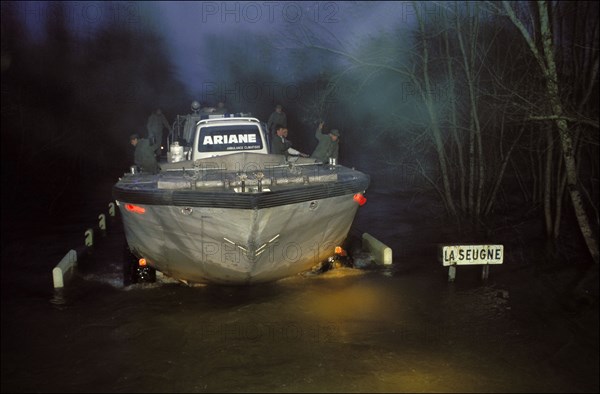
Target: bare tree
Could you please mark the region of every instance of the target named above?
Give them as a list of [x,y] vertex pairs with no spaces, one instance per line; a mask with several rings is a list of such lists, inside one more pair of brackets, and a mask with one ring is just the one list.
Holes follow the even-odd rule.
[[583,203],[577,171],[577,167],[572,134],[568,121],[570,117],[566,116],[559,88],[559,78],[556,66],[555,41],[548,9],[552,7],[544,1],[537,1],[537,10],[539,14],[539,20],[532,28],[540,36],[541,44],[536,43],[525,22],[518,17],[511,3],[504,1],[503,6],[507,15],[519,31],[526,42],[537,62],[542,76],[545,81],[546,95],[549,105],[549,113],[535,116],[535,119],[544,119],[553,123],[558,131],[566,173],[567,187],[580,229],[592,258],[595,263],[599,262],[598,244],[592,230],[589,218]]

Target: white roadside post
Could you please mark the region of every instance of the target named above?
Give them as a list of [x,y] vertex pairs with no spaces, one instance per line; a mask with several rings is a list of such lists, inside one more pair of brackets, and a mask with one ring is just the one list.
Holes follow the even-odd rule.
[[[94,228],[87,228],[84,234],[84,247],[79,247],[68,252],[55,267],[52,271],[54,289],[60,289],[64,287],[66,282],[72,275],[78,262],[79,257],[83,254],[90,253],[90,249],[94,246]],[[98,227],[102,235],[105,236],[107,227],[106,222],[106,215],[102,213],[98,215]],[[115,213],[115,204],[112,202],[108,204],[110,217],[114,219]]]
[[376,263],[386,265],[392,265],[392,249],[375,238],[371,235],[367,233],[363,233],[362,238],[362,248],[368,251],[372,256]]
[[75,266],[77,262],[77,254],[75,250],[70,250],[61,260],[52,272],[54,288],[63,288],[66,281],[72,276]]
[[98,226],[101,234],[104,238],[106,235],[106,217],[104,213],[102,213],[98,215],[99,222]]
[[93,245],[93,233],[94,233],[92,228],[88,228],[85,232],[84,234],[85,236],[85,246],[88,247],[92,247]]
[[111,218],[114,218],[115,216],[115,203],[111,202],[108,204],[109,210],[109,214]]
[[441,257],[443,266],[449,266],[448,279],[449,282],[453,282],[456,277],[456,266],[461,265],[483,265],[481,277],[484,281],[488,279],[489,273],[489,265],[494,264],[503,264],[504,249],[502,245],[480,245],[466,244],[464,245],[444,245],[441,249],[442,254]]

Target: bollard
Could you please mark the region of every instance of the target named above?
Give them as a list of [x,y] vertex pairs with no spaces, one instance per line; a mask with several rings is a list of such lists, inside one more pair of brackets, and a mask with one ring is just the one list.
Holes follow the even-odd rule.
[[74,270],[74,268],[77,262],[77,254],[75,250],[70,250],[62,259],[52,271],[53,278],[54,288],[60,288],[64,287],[64,282],[70,278]]
[[93,229],[90,228],[85,231],[85,246],[88,247],[92,247],[93,245]]
[[362,247],[370,253],[375,261],[379,264],[388,265],[392,265],[392,249],[375,238],[371,235],[367,233],[363,233],[362,238]]
[[99,220],[99,229],[105,231],[106,229],[106,219],[105,214],[99,214],[98,218]]
[[112,202],[111,201],[108,205],[109,209],[109,213],[110,217],[115,217],[115,204]]
[[99,228],[100,234],[102,237],[106,237],[107,233],[106,228],[106,215],[102,213],[98,215],[99,222],[98,226]]

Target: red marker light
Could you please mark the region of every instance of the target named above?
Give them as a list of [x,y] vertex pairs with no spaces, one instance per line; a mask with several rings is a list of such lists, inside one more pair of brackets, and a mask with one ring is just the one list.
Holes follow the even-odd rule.
[[139,214],[144,214],[145,212],[145,208],[136,205],[130,204],[126,204],[125,207],[128,211],[133,212]]
[[147,264],[147,262],[145,258],[140,258],[138,262],[139,266],[142,267],[146,266]]
[[335,249],[335,254],[337,254],[341,256],[347,256],[347,252],[340,246],[336,246]]
[[367,200],[363,195],[362,193],[356,193],[353,198],[359,205],[360,206],[364,205],[367,201]]

